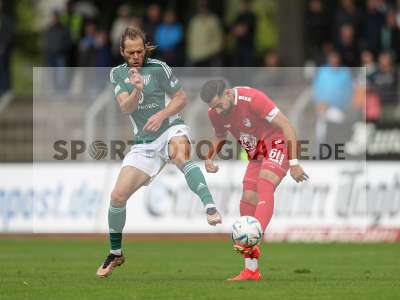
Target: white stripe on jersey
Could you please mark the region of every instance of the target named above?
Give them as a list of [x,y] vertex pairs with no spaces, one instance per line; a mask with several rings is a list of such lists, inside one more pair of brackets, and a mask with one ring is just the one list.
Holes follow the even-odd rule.
[[119,68],[120,66],[125,67],[128,65],[125,63],[123,64],[122,64],[112,68],[110,72],[110,82],[114,84],[115,83],[117,82],[115,81],[113,73],[115,69]]
[[134,133],[135,136],[138,132],[138,128],[136,123],[131,115],[129,115],[130,121],[131,121]]
[[168,79],[170,78],[172,74],[172,70],[171,69],[166,63],[161,61],[157,59],[153,59],[149,58],[148,61],[151,63],[155,63],[160,64],[163,68],[167,76],[167,80]]
[[276,116],[279,112],[280,110],[276,107],[274,108],[267,114],[265,118],[268,122],[272,122],[272,121]]

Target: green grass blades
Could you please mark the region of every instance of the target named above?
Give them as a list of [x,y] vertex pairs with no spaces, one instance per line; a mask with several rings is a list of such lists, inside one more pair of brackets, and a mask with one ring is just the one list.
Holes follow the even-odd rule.
[[110,278],[104,279],[95,278],[96,269],[104,260],[108,252],[108,241],[76,239],[22,239],[1,238],[0,243],[0,299],[158,299],[219,299],[264,299],[268,300],[309,299],[400,299],[400,244],[263,244],[260,263],[263,279],[259,282],[226,282],[227,277],[238,274],[243,266],[242,258],[231,250],[233,245],[228,241],[186,241],[178,240],[148,241],[124,241],[124,252],[127,259],[124,265],[116,269]]

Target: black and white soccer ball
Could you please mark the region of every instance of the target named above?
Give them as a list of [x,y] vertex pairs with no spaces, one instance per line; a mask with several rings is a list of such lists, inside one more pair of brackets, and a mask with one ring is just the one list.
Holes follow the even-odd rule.
[[251,247],[259,244],[262,238],[262,229],[260,224],[258,220],[251,216],[243,216],[233,223],[232,228],[232,234],[231,236],[234,243],[247,247]]

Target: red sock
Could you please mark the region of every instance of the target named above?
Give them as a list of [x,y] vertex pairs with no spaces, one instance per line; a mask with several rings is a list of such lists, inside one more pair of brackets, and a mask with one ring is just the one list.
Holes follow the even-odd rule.
[[259,202],[257,204],[254,216],[260,222],[263,232],[264,232],[272,217],[274,206],[274,195],[275,187],[273,183],[264,178],[260,177],[257,184]]
[[256,209],[256,205],[250,204],[252,203],[247,202],[242,199],[240,202],[240,216],[254,216],[255,211]]

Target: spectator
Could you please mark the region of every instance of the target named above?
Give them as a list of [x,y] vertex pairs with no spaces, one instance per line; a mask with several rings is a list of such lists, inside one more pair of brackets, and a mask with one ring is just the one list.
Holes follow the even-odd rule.
[[331,31],[330,28],[330,24],[331,22],[328,15],[325,10],[324,4],[319,0],[311,0],[309,3],[305,18],[305,26],[307,34],[306,36],[307,42],[307,54],[308,58],[314,58],[321,55],[321,50],[324,43],[329,41],[329,36],[327,33]]
[[338,34],[339,30],[342,26],[347,24],[351,24],[354,29],[357,38],[360,29],[361,21],[361,15],[358,9],[355,4],[355,0],[340,0],[341,4],[339,10],[336,12],[334,22],[334,40],[337,40],[339,38]]
[[52,22],[48,29],[44,33],[44,43],[43,47],[46,58],[47,63],[49,67],[54,68],[50,70],[54,82],[55,87],[57,90],[66,91],[68,78],[66,69],[68,60],[68,52],[71,47],[71,42],[69,32],[67,28],[63,26],[60,22],[60,17],[58,12],[54,12]]
[[95,36],[96,61],[96,67],[108,67],[112,65],[110,49],[110,46],[108,41],[107,34],[105,31],[98,31]]
[[368,81],[370,81],[372,74],[374,74],[376,71],[376,65],[373,53],[371,51],[367,50],[363,50],[361,53],[361,65],[366,68],[366,74],[365,74]]
[[175,12],[170,9],[165,12],[164,16],[163,21],[156,30],[155,35],[155,42],[158,47],[159,54],[166,63],[173,66],[182,65],[182,51],[183,33],[183,29],[182,24],[177,21]]
[[285,70],[285,68],[281,68],[281,61],[277,51],[273,49],[266,52],[264,56],[263,63],[263,68],[255,68],[255,74],[252,80],[252,85],[257,88],[261,90],[265,90],[271,98],[279,97],[282,93],[283,82],[288,82],[288,74]]
[[397,0],[396,5],[396,22],[398,27],[400,27],[400,0]]
[[97,30],[96,25],[93,21],[88,21],[85,25],[85,32],[79,43],[79,67],[96,67],[96,34]]
[[241,0],[239,12],[233,25],[233,29],[232,29],[235,40],[235,44],[233,52],[233,58],[232,62],[233,66],[252,66],[253,62],[254,48],[254,41],[256,25],[256,18],[255,14],[251,11],[251,0]]
[[361,115],[363,119],[369,122],[379,120],[381,113],[381,106],[379,97],[375,91],[371,87],[371,80],[372,76],[376,71],[376,66],[373,54],[370,50],[364,50],[361,54],[361,63],[365,70],[360,70],[355,84],[353,100],[353,107],[360,117]]
[[198,12],[189,22],[187,34],[187,51],[188,59],[191,65],[199,67],[205,67],[218,66],[221,64],[219,56],[222,50],[223,34],[221,26],[217,17],[213,14],[209,12],[207,5],[207,1],[199,1]]
[[120,54],[120,39],[125,29],[130,25],[131,25],[130,7],[128,5],[124,4],[125,5],[121,5],[118,9],[118,14],[117,18],[113,23],[111,28],[110,37],[112,48],[112,52],[113,58],[116,63],[122,62],[122,58]]
[[349,67],[355,67],[359,66],[359,50],[355,36],[354,29],[351,24],[345,24],[340,27],[340,33],[339,40],[336,46],[337,50],[341,57],[343,64]]
[[2,1],[0,0],[0,97],[4,93],[10,90],[11,86],[10,77],[10,69],[11,49],[13,32],[13,28],[11,20],[3,11]]
[[353,85],[351,71],[346,67],[341,66],[340,55],[336,52],[331,52],[328,57],[328,64],[319,68],[313,82],[313,99],[316,109],[317,119],[315,133],[317,145],[328,142],[333,143],[338,140],[338,133],[343,132],[343,128],[342,127],[345,121],[345,112],[348,106],[351,102],[353,91]]
[[79,14],[75,12],[73,0],[67,1],[65,12],[60,15],[60,23],[69,31],[71,43],[70,48],[68,51],[68,57],[67,66],[77,66],[76,56],[77,58],[77,48],[81,37],[83,26],[83,21],[84,23],[83,17]]
[[372,86],[379,96],[380,100],[383,105],[388,104],[398,104],[397,87],[397,81],[398,83],[397,73],[392,57],[390,53],[384,52],[379,55],[378,64],[378,69],[376,73],[372,75]]
[[155,34],[156,30],[160,24],[161,20],[161,9],[159,4],[153,3],[148,6],[146,10],[146,14],[143,20],[143,29],[147,36],[147,40],[154,44]]
[[386,16],[386,25],[382,28],[381,35],[381,49],[386,52],[391,52],[394,56],[396,61],[400,64],[400,31],[399,27],[396,22],[396,13],[394,10],[390,10]]
[[377,0],[368,0],[367,5],[367,11],[364,17],[363,26],[363,33],[362,37],[363,41],[363,47],[372,51],[374,55],[378,55],[380,48],[380,36],[382,28],[384,24],[385,17],[379,9],[379,4]]

